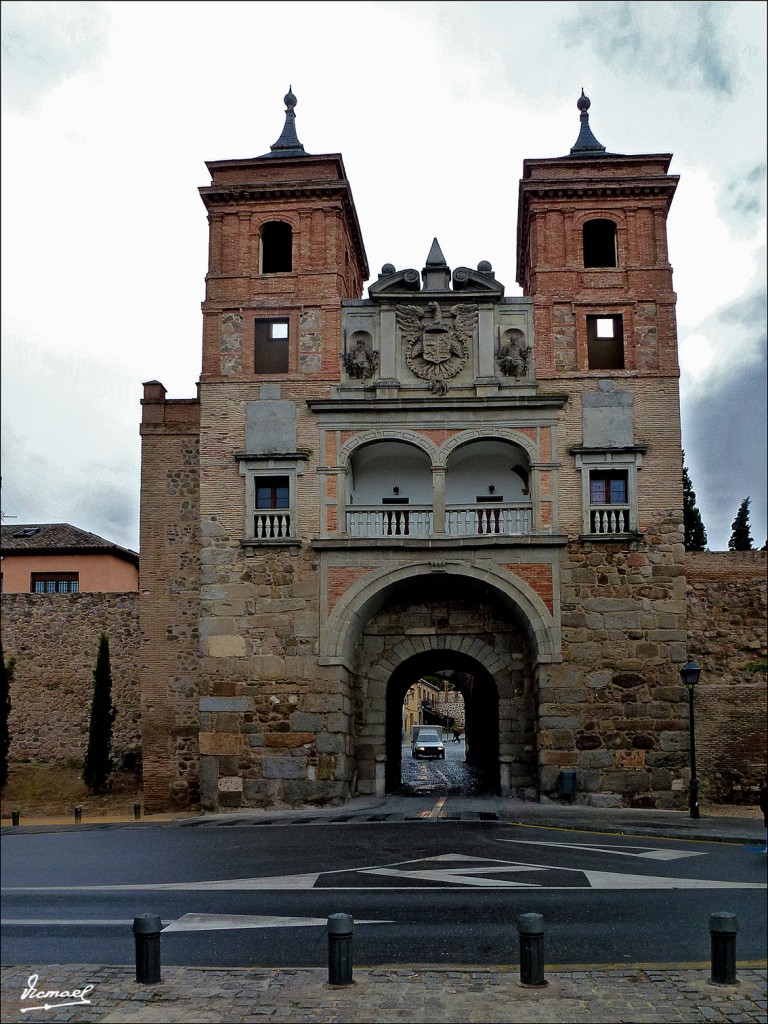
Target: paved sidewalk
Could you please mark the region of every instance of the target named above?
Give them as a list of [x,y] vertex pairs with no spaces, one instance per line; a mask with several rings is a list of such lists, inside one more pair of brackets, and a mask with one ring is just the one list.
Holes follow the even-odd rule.
[[[138,985],[130,968],[68,965],[34,970],[27,967],[4,968],[2,979],[2,1021],[93,1022],[116,1024],[176,1024],[218,1022],[225,1024],[260,1021],[289,1022],[357,1022],[375,1024],[394,1022],[439,1022],[466,1024],[473,1022],[535,1022],[557,1024],[641,1024],[659,1022],[748,1024],[766,1021],[766,985],[764,969],[739,970],[736,985],[711,985],[708,969],[635,967],[545,971],[545,988],[521,987],[517,970],[501,967],[461,967],[361,968],[353,971],[353,985],[341,988],[329,987],[327,971],[316,969],[234,969],[164,968],[158,985]],[[45,1004],[72,1002],[66,998],[21,998],[31,975],[39,971],[36,992],[71,991],[90,984],[89,1005],[42,1009]]]

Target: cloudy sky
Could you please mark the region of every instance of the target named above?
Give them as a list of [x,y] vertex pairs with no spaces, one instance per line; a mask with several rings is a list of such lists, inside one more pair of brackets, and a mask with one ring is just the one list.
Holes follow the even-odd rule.
[[138,429],[142,381],[159,379],[172,397],[193,397],[199,372],[207,226],[198,186],[209,184],[205,160],[259,156],[280,136],[289,83],[297,96],[297,132],[308,153],[342,152],[357,207],[374,281],[383,263],[421,268],[435,235],[451,267],[489,260],[510,295],[521,294],[515,282],[516,197],[523,158],[566,155],[578,134],[577,100],[582,86],[592,101],[590,127],[612,153],[673,152],[671,172],[682,176],[668,224],[678,304],[684,449],[711,550],[725,550],[740,501],[749,495],[754,546],[766,540],[766,4],[757,2],[442,2],[18,2],[3,0],[2,11],[2,508],[5,523],[69,522],[137,550],[140,455]]

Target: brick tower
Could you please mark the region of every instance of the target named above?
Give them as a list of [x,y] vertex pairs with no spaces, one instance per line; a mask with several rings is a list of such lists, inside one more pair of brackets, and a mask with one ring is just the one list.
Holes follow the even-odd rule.
[[[540,686],[540,724],[548,707],[556,712],[539,732],[540,784],[547,792],[561,768],[576,769],[581,783],[612,800],[672,806],[680,793],[684,738],[677,702],[684,696],[671,666],[686,658],[686,618],[682,521],[681,452],[675,298],[667,249],[666,219],[679,178],[668,173],[671,154],[629,156],[610,153],[596,139],[589,124],[590,101],[581,90],[579,136],[567,157],[524,161],[518,205],[518,282],[533,300],[538,378],[568,389],[569,399],[560,451],[560,525],[570,540],[561,589],[564,662]],[[588,686],[574,695],[569,683],[575,668]]]

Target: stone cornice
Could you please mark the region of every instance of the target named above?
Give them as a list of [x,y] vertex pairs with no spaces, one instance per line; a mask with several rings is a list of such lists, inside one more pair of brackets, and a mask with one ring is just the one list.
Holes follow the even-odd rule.
[[570,397],[567,393],[552,393],[544,395],[517,397],[506,396],[429,398],[372,398],[350,399],[308,399],[307,404],[313,413],[322,413],[401,412],[411,411],[437,413],[472,410],[506,409],[515,410],[540,408],[547,409],[560,409],[565,407]]
[[302,449],[292,452],[255,453],[237,452],[233,456],[236,461],[273,461],[277,460],[286,461],[305,461],[311,458],[312,452],[308,449]]
[[456,553],[460,550],[532,547],[561,548],[567,545],[568,539],[565,534],[549,535],[492,536],[482,537],[433,536],[428,538],[378,537],[374,538],[326,537],[313,537],[309,542],[312,548],[320,550],[356,550],[370,548],[383,549],[405,549],[411,552],[421,549],[432,550],[449,550]]
[[648,445],[633,445],[631,446],[594,446],[590,447],[580,446],[574,446],[569,449],[570,454],[595,454],[609,452],[617,453],[640,454],[646,454],[648,450]]

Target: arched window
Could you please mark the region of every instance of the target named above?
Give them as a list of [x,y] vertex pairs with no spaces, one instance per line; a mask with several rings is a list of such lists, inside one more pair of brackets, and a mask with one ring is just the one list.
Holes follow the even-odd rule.
[[274,221],[264,224],[261,230],[261,273],[265,274],[291,272],[292,268],[292,230],[290,225],[284,222]]
[[616,225],[614,221],[607,219],[594,219],[586,222],[583,226],[583,251],[585,267],[617,267]]

